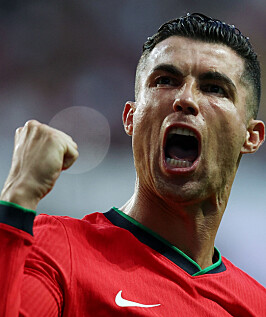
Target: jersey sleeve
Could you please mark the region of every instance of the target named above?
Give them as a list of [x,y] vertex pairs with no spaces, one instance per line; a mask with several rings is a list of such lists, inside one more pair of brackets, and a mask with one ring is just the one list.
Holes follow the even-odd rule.
[[25,316],[45,316],[61,316],[64,299],[64,291],[68,288],[70,272],[70,250],[66,230],[59,220],[54,217],[45,215],[35,217],[34,213],[13,204],[0,202],[0,250],[1,254],[0,261],[0,287],[1,291],[0,312],[0,316],[6,317]]

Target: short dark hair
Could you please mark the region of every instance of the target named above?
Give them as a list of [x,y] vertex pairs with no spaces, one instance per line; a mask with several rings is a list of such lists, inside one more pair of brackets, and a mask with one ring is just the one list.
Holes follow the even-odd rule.
[[247,101],[247,107],[248,117],[256,118],[259,107],[261,92],[261,80],[260,65],[255,52],[249,41],[249,38],[244,36],[239,29],[232,25],[227,24],[219,20],[211,18],[199,13],[193,13],[167,22],[161,26],[155,34],[147,39],[143,46],[143,52],[137,68],[136,81],[136,97],[139,89],[138,75],[143,61],[158,43],[171,36],[180,36],[194,39],[209,43],[218,43],[226,45],[236,52],[245,61],[245,66],[242,78],[247,80],[252,85],[253,91],[252,95]]

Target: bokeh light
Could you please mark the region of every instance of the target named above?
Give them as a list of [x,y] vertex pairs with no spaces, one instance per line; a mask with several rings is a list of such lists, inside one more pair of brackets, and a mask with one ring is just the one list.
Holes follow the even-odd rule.
[[79,158],[66,172],[72,174],[80,174],[91,170],[99,165],[107,154],[110,143],[110,128],[107,119],[98,111],[92,108],[80,106],[76,106],[72,107],[69,107],[57,113],[52,119],[49,124],[52,127],[62,131],[71,136],[78,146]]

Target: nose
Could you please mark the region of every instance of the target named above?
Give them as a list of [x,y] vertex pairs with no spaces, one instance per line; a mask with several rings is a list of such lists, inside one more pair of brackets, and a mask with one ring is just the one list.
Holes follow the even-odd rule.
[[199,108],[197,103],[195,100],[194,95],[192,91],[193,89],[192,85],[186,84],[179,91],[176,96],[173,104],[173,108],[175,112],[182,112],[185,114],[191,114],[195,116],[199,113]]

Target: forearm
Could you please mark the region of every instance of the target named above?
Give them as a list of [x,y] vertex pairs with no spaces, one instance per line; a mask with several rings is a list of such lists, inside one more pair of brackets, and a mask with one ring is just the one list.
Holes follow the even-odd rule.
[[[1,293],[0,310],[0,316],[7,316],[14,317],[19,315],[28,316],[60,316],[63,303],[61,279],[63,269],[57,265],[62,259],[55,260],[56,253],[51,252],[54,241],[63,239],[62,245],[66,244],[66,252],[69,257],[68,247],[65,237],[66,233],[60,222],[49,219],[44,227],[44,236],[40,229],[41,235],[33,237],[33,221],[35,217],[35,210],[40,200],[51,191],[62,170],[69,168],[78,157],[77,145],[71,137],[62,132],[33,120],[16,130],[14,149],[10,171],[0,196],[0,249],[1,254],[0,261],[0,289]],[[58,234],[57,239],[46,241],[49,236],[49,231]],[[65,275],[62,280],[65,281]]]

